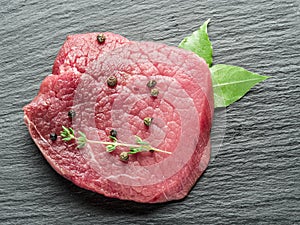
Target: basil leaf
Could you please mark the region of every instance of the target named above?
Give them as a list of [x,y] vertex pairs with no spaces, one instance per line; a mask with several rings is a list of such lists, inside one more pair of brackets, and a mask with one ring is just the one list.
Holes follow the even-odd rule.
[[214,97],[214,102],[215,108],[220,107],[225,107],[231,104],[236,101],[242,97],[256,84],[268,78],[268,76],[262,76],[258,74],[248,71],[240,67],[222,64],[217,64],[210,68],[212,74],[212,78]]
[[208,19],[199,29],[192,33],[192,35],[184,38],[181,42],[178,47],[181,48],[192,51],[193,52],[204,59],[209,66],[209,68],[212,64],[213,59],[212,56],[213,52],[212,45],[209,39],[207,31],[207,26],[210,21],[210,19]]

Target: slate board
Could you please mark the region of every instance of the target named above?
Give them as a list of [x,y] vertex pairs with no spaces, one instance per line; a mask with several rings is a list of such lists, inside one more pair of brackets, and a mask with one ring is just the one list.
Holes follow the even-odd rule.
[[[0,224],[208,224],[300,224],[300,112],[299,108],[300,78],[299,74],[300,68],[300,15],[299,0],[259,0],[181,1],[177,0],[123,1],[63,1],[59,0],[49,1],[14,1],[2,0],[0,5],[0,80],[0,122],[1,126],[0,161]],[[23,122],[22,107],[31,101],[38,91],[40,83],[51,70],[54,59],[60,47],[68,34],[98,31],[110,31],[121,34],[131,40],[157,41],[175,46],[208,18],[212,19],[208,30],[214,47],[214,62],[236,65],[261,74],[272,76],[272,78],[256,86],[240,101],[227,108],[226,134],[222,146],[204,174],[185,200],[162,204],[150,205],[112,199],[78,188],[57,174],[44,159],[31,139]]]

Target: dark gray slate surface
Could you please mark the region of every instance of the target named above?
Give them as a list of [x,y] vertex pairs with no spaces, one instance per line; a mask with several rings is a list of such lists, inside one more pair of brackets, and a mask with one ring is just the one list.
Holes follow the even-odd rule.
[[[300,17],[299,0],[261,0],[181,1],[177,0],[163,1],[152,0],[148,1],[92,1],[38,1],[12,1],[2,0],[0,6],[0,109],[1,139],[0,150],[0,224],[251,224],[300,224],[300,218],[300,103],[299,97],[300,91]],[[23,122],[22,107],[31,101],[36,94],[41,82],[50,71],[55,57],[67,34],[96,31],[112,31],[133,40],[157,41],[176,46],[183,37],[193,31],[208,18],[212,19],[209,32],[214,48],[215,63],[225,63],[240,66],[258,73],[273,76],[269,80],[256,86],[247,96],[227,109],[227,126],[223,144],[217,156],[187,198],[182,201],[156,205],[147,205],[110,199],[79,188],[58,175],[46,162],[31,139]]]

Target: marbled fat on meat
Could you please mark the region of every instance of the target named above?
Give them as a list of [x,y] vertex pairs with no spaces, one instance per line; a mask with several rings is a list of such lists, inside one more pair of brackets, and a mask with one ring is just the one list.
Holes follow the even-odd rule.
[[[39,93],[31,103],[24,107],[25,121],[33,139],[46,159],[57,172],[80,187],[97,192],[106,196],[140,202],[154,203],[180,199],[186,196],[208,165],[210,153],[210,143],[209,139],[213,110],[213,100],[210,73],[205,61],[194,54],[177,48],[155,43],[143,42],[130,42],[125,39],[118,37],[118,44],[107,41],[97,53],[95,43],[96,33],[88,35],[86,40],[93,40],[91,46],[81,50],[85,53],[80,56],[81,60],[70,64],[68,59],[71,54],[65,50],[61,50],[52,71],[59,76],[53,74],[46,77],[41,86]],[[134,136],[138,135],[155,147],[172,152],[172,155],[156,152],[152,153],[146,152],[132,155],[127,163],[119,161],[119,153],[128,149],[118,148],[112,153],[106,152],[104,145],[88,144],[83,149],[78,149],[75,142],[62,142],[60,135],[56,141],[51,140],[49,134],[54,133],[59,134],[63,126],[69,127],[85,132],[89,139],[109,141],[109,133],[111,129],[117,129],[119,141],[134,143]],[[150,97],[149,89],[146,85],[148,81],[153,79],[157,81],[157,86],[159,94],[157,98]],[[115,88],[111,88],[106,85],[106,78],[112,75],[117,76],[118,84]],[[148,116],[153,117],[153,122],[149,128],[143,124],[143,118]],[[72,119],[68,118],[68,113],[71,109],[75,110],[76,116]],[[78,53],[79,44],[76,48],[68,45],[68,49],[77,49],[74,53]],[[74,36],[73,43],[82,43]],[[105,44],[112,45],[105,48]],[[92,55],[89,50],[93,49]],[[84,61],[89,63],[80,64]],[[84,35],[79,37],[85,39]],[[89,42],[84,43],[88,46]]]

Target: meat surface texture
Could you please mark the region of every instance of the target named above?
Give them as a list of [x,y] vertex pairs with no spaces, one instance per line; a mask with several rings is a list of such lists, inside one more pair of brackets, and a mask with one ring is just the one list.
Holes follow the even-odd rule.
[[[71,73],[80,74],[85,72],[87,67],[95,60],[100,57],[103,53],[107,52],[125,43],[129,42],[126,38],[120,35],[107,32],[102,33],[95,33],[81,34],[69,35],[66,40],[59,52],[55,60],[52,70],[52,74],[58,75],[62,74]],[[105,39],[104,43],[99,43],[97,36],[99,35],[104,35]]]
[[[31,103],[24,107],[24,118],[33,139],[46,159],[57,172],[80,187],[111,197],[145,203],[154,203],[170,201],[184,198],[207,167],[210,155],[210,132],[213,114],[213,99],[210,73],[206,62],[194,54],[181,49],[156,43],[144,42],[130,42],[121,36],[108,33],[105,42],[101,44],[96,42],[97,33],[76,35],[68,39],[60,51],[53,68],[53,74],[47,76],[42,83],[38,94]],[[134,144],[136,134],[154,147],[173,153],[169,154],[158,152],[143,152],[130,156],[128,162],[119,161],[119,153],[129,150],[121,146],[111,153],[106,152],[105,146],[97,144],[88,144],[83,148],[78,149],[75,141],[66,142],[59,136],[63,126],[72,127],[75,131],[81,131],[86,134],[88,139],[95,140],[110,141],[109,134],[112,129],[118,130],[118,141]],[[152,97],[146,83],[151,80],[155,80],[159,93],[157,97]],[[108,87],[107,78],[111,76],[115,76],[118,80],[116,87]],[[148,127],[142,122],[145,117],[153,118],[152,124]],[[69,110],[74,110],[77,115],[71,119],[68,115]],[[51,140],[50,133],[57,133],[57,140]]]

